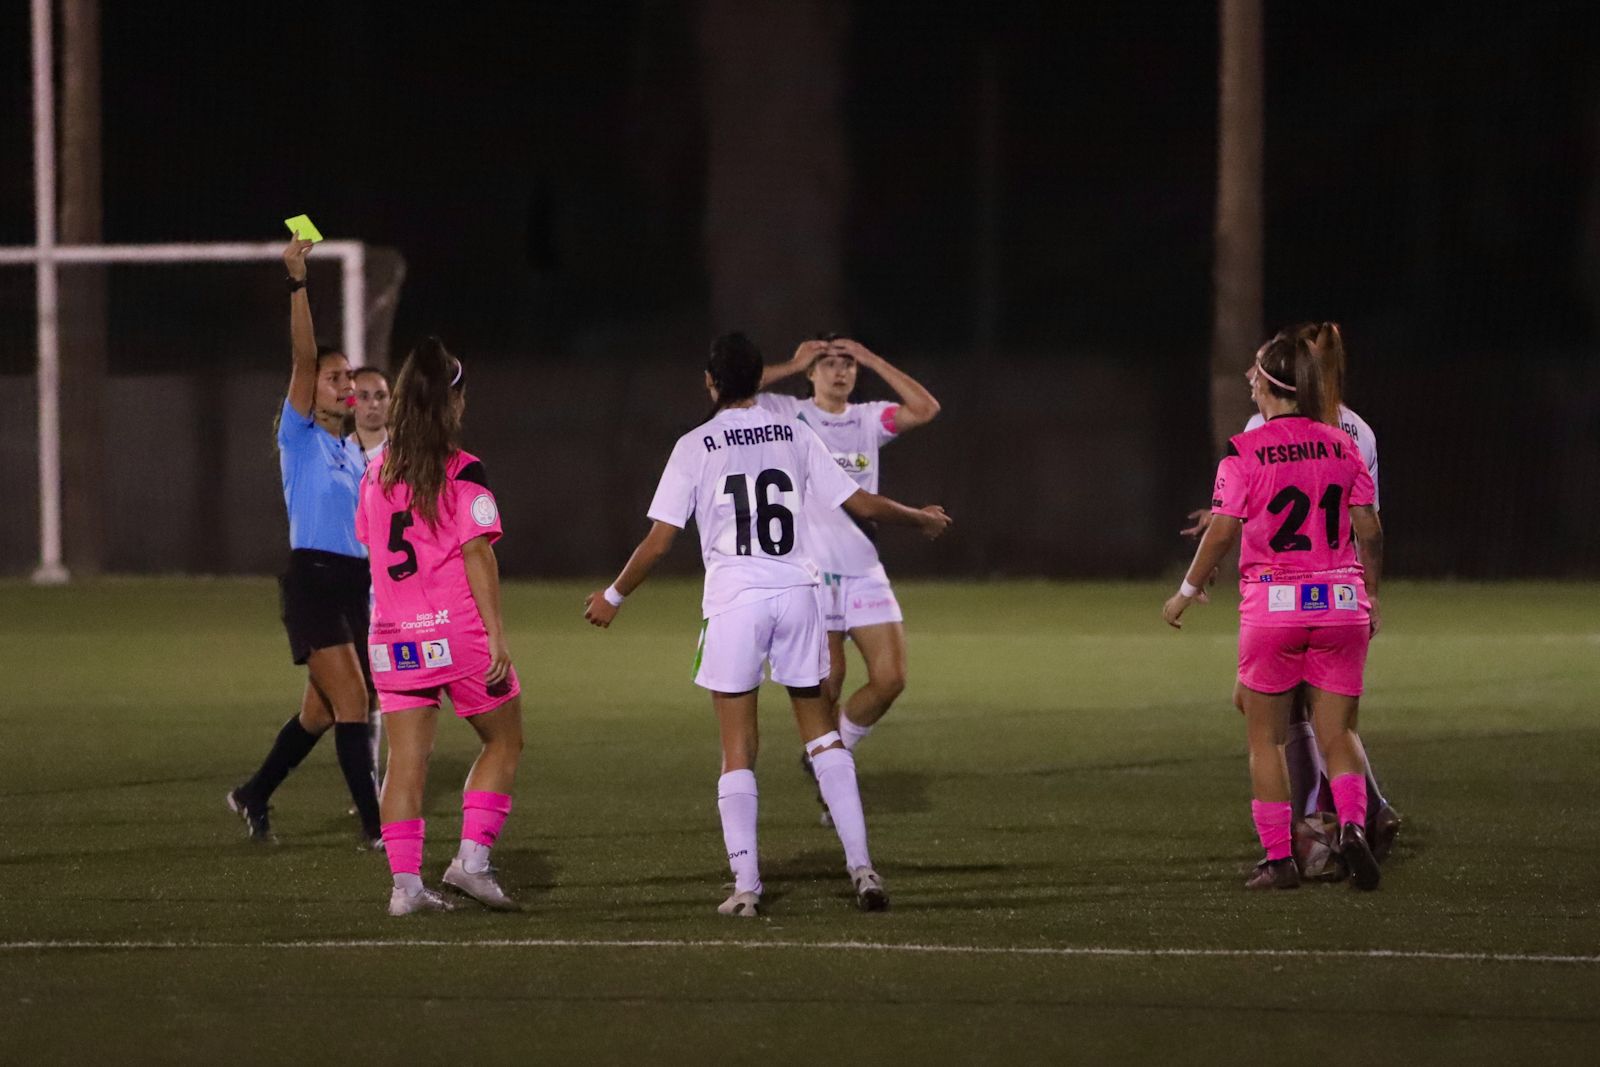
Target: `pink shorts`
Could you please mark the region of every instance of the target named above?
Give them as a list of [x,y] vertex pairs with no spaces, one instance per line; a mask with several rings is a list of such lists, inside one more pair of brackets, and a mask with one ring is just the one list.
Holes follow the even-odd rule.
[[464,718],[486,713],[501,706],[520,694],[520,683],[513,667],[505,680],[492,688],[485,685],[481,675],[475,673],[430,689],[408,691],[378,690],[379,704],[382,714],[418,708],[440,706],[442,696],[448,695],[457,716]]
[[1293,626],[1261,626],[1242,623],[1240,628],[1238,677],[1241,684],[1259,693],[1282,693],[1294,688],[1303,681],[1321,690],[1357,698],[1363,692],[1363,675],[1370,637],[1370,628],[1366,623],[1315,627]]

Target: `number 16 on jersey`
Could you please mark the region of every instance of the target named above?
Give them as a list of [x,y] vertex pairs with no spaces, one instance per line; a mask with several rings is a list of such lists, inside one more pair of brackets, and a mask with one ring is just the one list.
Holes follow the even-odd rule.
[[753,479],[748,474],[740,472],[729,473],[723,483],[722,496],[731,499],[733,513],[731,525],[718,532],[718,549],[727,555],[751,556],[753,540],[768,556],[786,556],[795,547],[795,517],[792,505],[797,504],[794,478],[780,467],[763,471]]

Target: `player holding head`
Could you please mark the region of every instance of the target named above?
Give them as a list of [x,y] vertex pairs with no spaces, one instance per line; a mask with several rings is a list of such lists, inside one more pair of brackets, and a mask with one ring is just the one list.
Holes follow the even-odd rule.
[[362,451],[370,464],[380,456],[388,437],[387,424],[392,388],[389,378],[381,369],[371,366],[364,366],[351,373],[355,402],[350,418],[348,434]]
[[1174,628],[1243,528],[1239,678],[1248,730],[1254,820],[1266,857],[1246,883],[1249,888],[1291,888],[1300,882],[1291,853],[1291,797],[1283,746],[1295,689],[1306,683],[1313,727],[1327,762],[1339,827],[1338,848],[1358,889],[1376,889],[1381,873],[1366,838],[1365,756],[1355,728],[1368,641],[1379,628],[1378,587],[1382,556],[1382,530],[1374,508],[1374,487],[1363,457],[1343,431],[1324,423],[1325,399],[1319,353],[1307,338],[1285,331],[1261,349],[1251,373],[1252,393],[1265,424],[1233,438],[1216,477],[1211,520],[1180,590],[1167,601],[1162,614]]
[[366,551],[354,534],[357,488],[366,461],[359,448],[341,436],[342,424],[355,397],[348,360],[342,353],[317,346],[306,288],[306,256],[313,242],[295,238],[284,251],[291,305],[292,376],[276,429],[291,548],[289,566],[280,580],[282,614],[295,664],[306,664],[309,676],[299,713],[284,724],[255,776],[227,794],[227,805],[242,817],[253,840],[270,841],[269,802],[272,794],[330,727],[334,729],[337,758],[361,822],[363,843],[369,847],[379,842],[379,817],[368,728],[370,693],[364,644],[369,605]]
[[[887,712],[906,686],[907,650],[902,613],[877,552],[874,525],[856,520],[843,509],[822,507],[814,498],[807,510],[811,552],[820,570],[830,653],[830,670],[824,693],[834,705],[840,701],[846,670],[844,640],[847,635],[860,651],[867,668],[867,679],[838,710],[837,726],[847,748],[853,751]],[[762,408],[806,423],[819,435],[841,469],[869,494],[879,490],[880,448],[937,417],[941,405],[923,385],[853,339],[831,338],[802,343],[790,361],[763,369],[762,388],[798,372],[808,377],[813,395],[805,399],[764,391],[755,398]],[[899,402],[850,403],[862,367],[879,375],[898,394]]]
[[491,544],[501,536],[500,515],[481,462],[458,446],[465,397],[464,365],[431,336],[412,351],[398,375],[390,418],[390,437],[381,462],[370,467],[362,483],[355,530],[370,549],[374,606],[368,649],[389,738],[389,759],[382,792],[382,832],[394,881],[388,911],[396,917],[422,910],[449,910],[449,902],[423,885],[420,874],[424,838],[423,795],[441,697],[448,694],[455,711],[475,729],[483,746],[465,782],[459,851],[442,878],[445,884],[494,909],[515,908],[496,880],[489,854],[512,807],[512,790],[523,742],[518,678],[512,666],[500,610],[497,561]]
[[756,916],[762,891],[757,852],[757,690],[767,663],[774,681],[787,685],[800,733],[841,842],[859,906],[868,911],[888,907],[888,896],[871,862],[853,758],[841,739],[821,684],[829,673],[828,646],[815,569],[810,560],[809,526],[797,521],[804,506],[843,507],[858,519],[920,527],[928,537],[937,537],[951,521],[937,505],[915,510],[862,490],[840,470],[819,438],[799,422],[755,406],[764,366],[758,349],[741,333],[715,339],[704,380],[715,407],[710,419],[677,441],[648,511],[652,527],[612,585],[587,597],[584,616],[595,626],[609,627],[624,599],[639,587],[691,517],[697,522],[706,572],[701,643],[695,666],[695,682],[710,691],[722,738],[722,773],[718,783],[718,803],[730,866],[735,878],[734,892],[717,910],[724,915]]

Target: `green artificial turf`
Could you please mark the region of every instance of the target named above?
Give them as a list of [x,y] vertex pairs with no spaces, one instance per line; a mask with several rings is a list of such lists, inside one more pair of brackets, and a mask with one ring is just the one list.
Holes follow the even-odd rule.
[[[304,673],[290,664],[269,580],[107,580],[58,590],[0,584],[0,641],[8,686],[0,716],[0,1053],[5,1062],[879,1062],[1233,1062],[1250,1055],[1456,1063],[1586,1057],[1600,1041],[1600,628],[1595,584],[1388,584],[1384,632],[1373,645],[1361,725],[1375,768],[1406,824],[1377,894],[1326,885],[1252,896],[1240,884],[1255,857],[1240,720],[1230,703],[1237,617],[1225,603],[1192,609],[1180,634],[1159,621],[1166,584],[899,583],[912,646],[908,692],[857,754],[875,861],[894,897],[889,914],[854,912],[836,837],[820,825],[782,689],[764,689],[760,840],[769,914],[753,922],[716,916],[727,876],[715,807],[716,735],[707,697],[688,680],[698,629],[698,583],[652,582],[604,633],[582,624],[578,583],[509,584],[504,605],[523,691],[528,741],[515,810],[495,855],[524,912],[386,917],[388,871],[381,857],[359,853],[331,743],[319,746],[275,798],[276,848],[249,845],[222,795],[249,774],[298,700]],[[466,725],[443,721],[430,784],[427,878],[443,870],[459,828],[458,787],[475,750]],[[1049,950],[1041,953],[864,950],[835,944]],[[1448,958],[1455,954],[1589,957],[1575,962]],[[1285,951],[1281,957],[1203,955],[1211,950]],[[1090,947],[1136,954],[1060,954]]]

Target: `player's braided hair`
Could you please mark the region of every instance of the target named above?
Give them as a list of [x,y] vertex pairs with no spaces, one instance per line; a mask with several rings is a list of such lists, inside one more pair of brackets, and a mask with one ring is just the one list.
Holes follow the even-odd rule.
[[712,343],[707,368],[718,397],[715,411],[729,404],[751,398],[759,390],[764,367],[763,358],[757,346],[743,332],[732,332],[717,337]]
[[[1306,336],[1294,327],[1281,331],[1258,352],[1257,362],[1269,377],[1265,387],[1272,395],[1295,401],[1298,412],[1318,421],[1328,421],[1329,415],[1324,384],[1322,359],[1315,347],[1316,335]],[[1287,390],[1274,383],[1272,379],[1294,387]]]
[[409,354],[396,379],[389,416],[389,436],[380,473],[380,483],[386,495],[400,482],[408,486],[412,496],[412,510],[431,527],[436,525],[449,460],[458,449],[461,409],[461,363],[447,351],[438,337],[426,337]]

